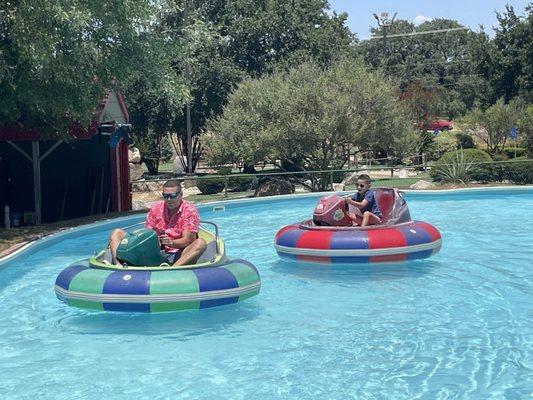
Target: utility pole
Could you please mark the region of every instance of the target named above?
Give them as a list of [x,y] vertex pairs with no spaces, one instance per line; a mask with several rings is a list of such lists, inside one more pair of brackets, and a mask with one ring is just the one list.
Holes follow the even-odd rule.
[[392,18],[393,19],[389,19],[389,14],[386,12],[382,12],[378,17],[378,15],[374,13],[373,15],[376,20],[377,20],[378,24],[382,29],[383,37],[383,54],[385,57],[387,49],[386,45],[387,31],[393,24],[395,18],[397,14],[396,12]]
[[[187,101],[186,106],[186,123],[187,145],[187,174],[193,174],[192,161],[192,131],[191,112],[191,108],[190,103],[191,102]],[[184,24],[186,30],[188,26],[188,0],[183,0],[183,4],[184,10],[183,12],[184,16]],[[188,58],[185,62],[184,71],[184,76],[187,83],[189,83],[190,76],[189,65],[189,61]]]

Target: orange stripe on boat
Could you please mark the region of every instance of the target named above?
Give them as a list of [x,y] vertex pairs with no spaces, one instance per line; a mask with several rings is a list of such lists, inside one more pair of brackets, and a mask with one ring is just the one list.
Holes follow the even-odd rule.
[[378,229],[374,230],[367,230],[369,249],[375,249],[397,247],[402,247],[407,245],[407,241],[403,235],[399,230],[395,229]]
[[321,256],[302,255],[298,255],[297,258],[298,261],[302,261],[303,262],[307,261],[308,262],[323,263],[327,264],[331,263],[331,257]]
[[330,243],[333,233],[332,231],[314,231],[310,230],[302,234],[298,240],[296,244],[296,248],[322,249],[326,250],[330,249]]
[[407,257],[407,254],[394,254],[390,255],[374,256],[369,258],[369,262],[372,263],[377,262],[381,263],[388,262],[399,262],[406,261]]

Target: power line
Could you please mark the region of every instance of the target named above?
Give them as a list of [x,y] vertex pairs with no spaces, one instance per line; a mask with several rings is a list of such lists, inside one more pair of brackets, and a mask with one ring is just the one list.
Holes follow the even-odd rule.
[[[465,27],[461,27],[457,28],[453,28],[434,30],[407,33],[399,34],[386,35],[386,37],[387,38],[399,37],[410,36],[421,35],[437,33],[444,33],[448,32],[457,31],[469,30],[469,28]],[[385,36],[381,35],[382,36],[373,36],[368,39],[368,40],[377,39],[383,39]]]
[[[472,73],[470,74],[458,74],[457,76],[449,75],[441,77],[435,77],[435,78],[444,80],[448,79],[453,78],[456,80],[460,78],[476,77],[485,78],[485,76],[481,74],[476,73]],[[436,86],[441,87],[441,86],[445,87],[456,86],[457,82],[440,83],[433,81],[429,81],[426,83],[430,83],[435,85]],[[407,88],[403,88],[399,90],[402,92],[406,92],[410,90]],[[415,82],[418,80],[414,80],[410,82]],[[421,77],[414,77],[417,78],[423,78]]]
[[444,64],[445,66],[453,64],[459,64],[473,61],[469,59],[465,59],[463,60],[440,61],[432,61],[416,63],[402,62],[404,63],[397,63],[393,65],[386,65],[385,64],[384,69],[395,69],[403,67],[415,68],[415,67],[435,65]]

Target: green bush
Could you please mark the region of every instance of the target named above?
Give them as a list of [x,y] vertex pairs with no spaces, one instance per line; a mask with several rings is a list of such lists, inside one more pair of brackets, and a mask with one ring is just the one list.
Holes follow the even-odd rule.
[[[515,158],[515,148],[513,147],[507,147],[503,150],[508,159],[509,158]],[[525,148],[521,147],[517,147],[516,150],[516,158],[525,156],[528,154],[528,150]]]
[[458,148],[462,148],[464,149],[471,148],[475,148],[476,146],[474,141],[471,135],[468,134],[463,132],[455,132],[455,137],[457,141]]
[[238,192],[245,191],[252,189],[254,186],[254,181],[257,179],[251,176],[236,176],[234,177],[230,177],[228,183],[228,190],[234,191]]
[[525,157],[518,157],[507,163],[502,164],[504,171],[505,178],[514,183],[519,184],[529,184],[533,183],[533,161],[526,162],[522,161],[528,159]]
[[[507,163],[496,163],[491,166],[492,175],[491,180],[497,182],[503,181],[507,179],[506,167]],[[507,161],[508,157],[504,154],[495,154],[492,161],[499,162]]]
[[434,138],[431,144],[427,147],[426,151],[427,159],[430,160],[437,160],[442,157],[445,153],[455,151],[458,147],[457,140],[453,134],[449,132],[443,132]]
[[224,189],[225,185],[225,178],[220,178],[215,177],[211,178],[198,179],[197,186],[199,190],[200,190],[202,194],[213,194],[220,193]]
[[220,167],[218,170],[218,175],[230,175],[232,172],[232,168],[230,167]]
[[473,180],[477,181],[486,182],[492,180],[492,169],[490,164],[476,164],[483,162],[488,162],[492,161],[491,156],[482,150],[474,149],[461,149],[445,153],[434,165],[430,172],[430,176],[436,181],[460,183],[466,183]]

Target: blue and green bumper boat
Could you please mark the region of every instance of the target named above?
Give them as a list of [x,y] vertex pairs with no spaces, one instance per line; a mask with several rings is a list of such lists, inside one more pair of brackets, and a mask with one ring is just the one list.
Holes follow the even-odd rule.
[[58,298],[70,306],[87,309],[107,311],[142,312],[160,312],[207,308],[240,302],[259,293],[261,284],[259,272],[252,263],[241,259],[231,259],[226,256],[224,243],[218,235],[218,229],[215,224],[202,222],[202,225],[209,224],[215,226],[215,234],[202,227],[198,236],[207,242],[207,247],[196,264],[184,266],[119,266],[111,264],[111,256],[109,250],[103,250],[91,258],[74,263],[63,270],[58,276],[55,283],[55,292]]

